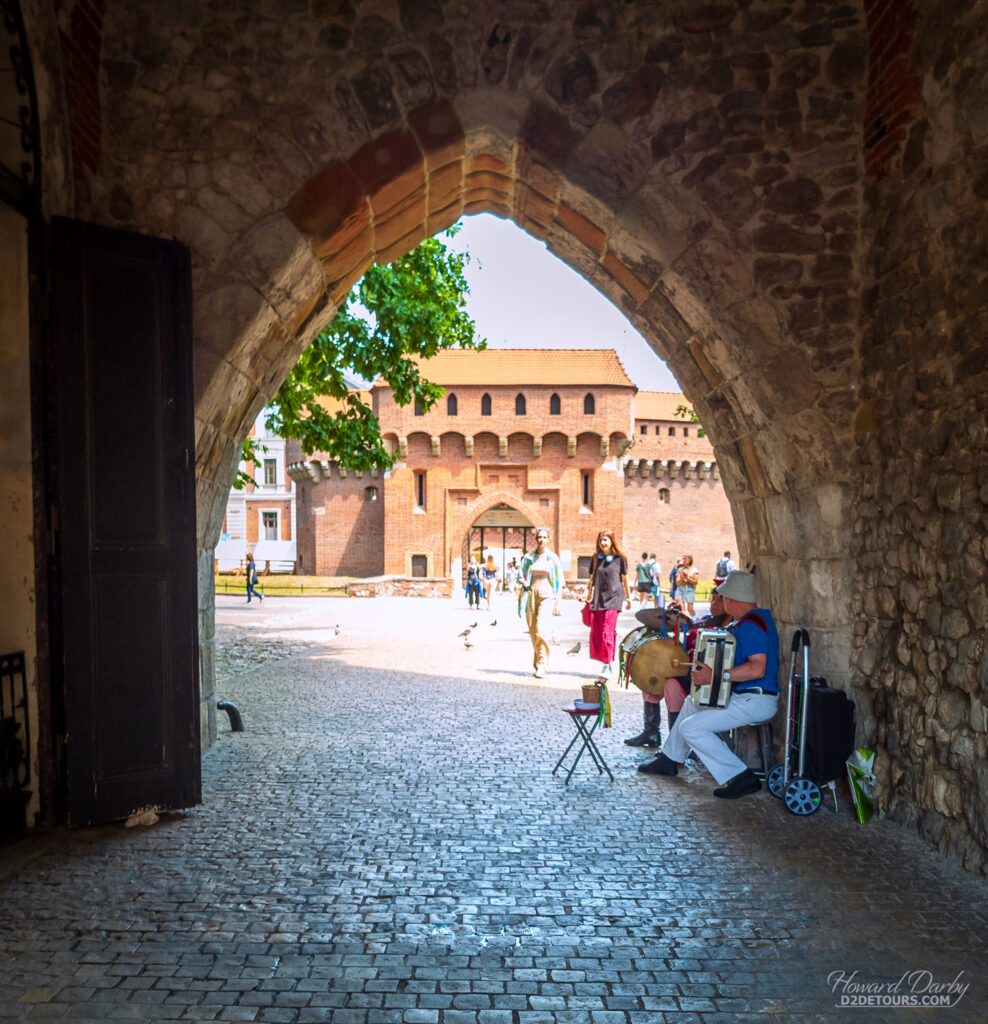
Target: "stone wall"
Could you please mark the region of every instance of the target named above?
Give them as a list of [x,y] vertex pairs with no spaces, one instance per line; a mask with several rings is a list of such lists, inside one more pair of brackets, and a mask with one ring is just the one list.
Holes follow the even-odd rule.
[[988,3],[922,4],[910,58],[920,100],[894,163],[868,183],[866,225],[871,245],[863,357],[863,400],[857,423],[861,488],[855,508],[852,550],[856,562],[854,666],[867,699],[878,753],[879,804],[891,817],[918,827],[920,834],[972,870],[988,870],[988,632],[988,374],[984,343],[988,330],[988,217]]
[[355,598],[370,598],[382,596],[393,596],[439,598],[450,598],[453,594],[453,580],[446,578],[414,578],[398,576],[380,576],[353,582],[348,585],[348,596]]
[[[852,689],[858,701],[862,738],[879,746],[880,806],[977,870],[986,857],[984,713],[985,295],[985,1],[876,0],[585,3],[552,0],[484,5],[386,0],[371,4],[128,0],[25,0],[33,48],[41,68],[46,212],[72,209],[88,220],[182,240],[191,247],[194,266],[199,540],[209,567],[242,437],[300,353],[365,267],[400,255],[463,214],[487,211],[515,220],[621,307],[668,363],[708,431],[731,503],[742,557],[758,564],[763,600],[777,610],[781,631],[805,625],[814,633],[815,670]],[[94,107],[67,96],[79,66],[99,85]],[[211,592],[203,576],[203,617],[212,621]]]

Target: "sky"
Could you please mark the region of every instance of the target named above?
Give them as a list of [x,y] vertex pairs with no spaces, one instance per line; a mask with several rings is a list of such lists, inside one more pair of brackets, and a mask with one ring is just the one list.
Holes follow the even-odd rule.
[[470,289],[465,309],[475,321],[478,335],[487,339],[489,348],[570,348],[615,349],[630,378],[641,390],[674,392],[681,390],[671,372],[619,309],[575,271],[548,251],[544,243],[526,234],[514,224],[486,213],[462,219],[460,232],[451,240],[445,240],[452,249],[469,252],[471,259],[465,271]]

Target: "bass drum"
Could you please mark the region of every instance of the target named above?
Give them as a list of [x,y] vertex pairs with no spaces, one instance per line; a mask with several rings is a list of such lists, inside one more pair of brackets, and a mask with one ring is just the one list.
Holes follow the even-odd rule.
[[621,646],[622,675],[645,693],[655,696],[662,696],[667,678],[685,674],[688,670],[689,659],[684,649],[672,638],[663,638],[644,626],[627,635]]

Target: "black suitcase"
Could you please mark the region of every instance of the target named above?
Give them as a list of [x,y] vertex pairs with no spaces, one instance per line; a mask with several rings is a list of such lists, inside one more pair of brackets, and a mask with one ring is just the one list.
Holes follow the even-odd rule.
[[805,753],[805,777],[820,786],[843,777],[846,771],[846,762],[855,748],[855,704],[843,691],[827,686],[825,679],[813,677],[809,691],[809,707]]

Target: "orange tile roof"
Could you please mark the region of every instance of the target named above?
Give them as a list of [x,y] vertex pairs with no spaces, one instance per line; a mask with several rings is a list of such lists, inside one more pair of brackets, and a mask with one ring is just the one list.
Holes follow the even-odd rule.
[[[428,360],[418,359],[420,370],[425,378],[444,387],[473,385],[484,386],[544,385],[549,386],[606,385],[635,388],[614,350],[516,349],[489,349],[478,351],[466,349],[454,349],[440,352]],[[373,386],[384,386],[379,378]]]
[[690,407],[690,404],[682,393],[639,391],[635,398],[634,407],[634,415],[636,420],[657,420],[689,424],[689,420],[676,412],[677,406],[683,406]]
[[[323,395],[316,398],[316,403],[328,413],[337,414],[343,411],[345,405],[344,400],[335,398],[330,396]],[[355,395],[367,405],[371,405],[371,394],[369,390],[351,389],[351,393]]]

